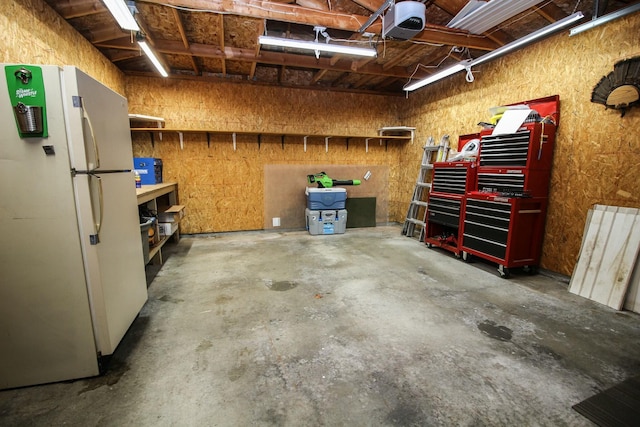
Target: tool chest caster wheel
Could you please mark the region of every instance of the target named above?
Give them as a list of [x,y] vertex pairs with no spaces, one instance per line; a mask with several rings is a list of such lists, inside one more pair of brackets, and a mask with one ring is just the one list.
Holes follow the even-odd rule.
[[501,278],[506,279],[510,277],[510,273],[509,269],[501,265],[499,265],[498,270],[499,273]]
[[431,249],[433,248],[433,244],[431,243],[426,243],[427,248]]
[[465,251],[462,251],[461,256],[461,257],[464,262],[469,263],[472,261],[472,255],[469,253]]
[[536,266],[524,266],[523,269],[524,272],[530,275],[536,275],[538,272],[538,267]]

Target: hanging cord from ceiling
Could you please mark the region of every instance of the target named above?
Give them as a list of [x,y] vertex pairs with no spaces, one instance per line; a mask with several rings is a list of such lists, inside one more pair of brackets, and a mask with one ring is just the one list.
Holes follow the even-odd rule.
[[577,0],[576,4],[573,10],[572,14],[576,12],[581,2],[581,0]]
[[[421,69],[427,69],[438,68],[449,58],[455,53],[466,53],[468,58],[471,59],[470,54],[467,48],[463,47],[453,46],[449,51],[447,55],[436,65],[428,66],[420,63],[416,65],[414,70],[407,80],[407,84],[411,82],[416,73]],[[472,73],[469,78],[471,71],[469,67],[467,70],[467,81],[472,83],[474,79]]]

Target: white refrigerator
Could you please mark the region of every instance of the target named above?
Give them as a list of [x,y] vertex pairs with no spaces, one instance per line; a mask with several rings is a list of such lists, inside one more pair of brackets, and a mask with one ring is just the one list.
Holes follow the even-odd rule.
[[147,299],[147,291],[134,178],[127,100],[74,67],[0,64],[0,172],[0,385],[0,389],[47,383],[93,376],[101,373],[102,363],[116,348]]

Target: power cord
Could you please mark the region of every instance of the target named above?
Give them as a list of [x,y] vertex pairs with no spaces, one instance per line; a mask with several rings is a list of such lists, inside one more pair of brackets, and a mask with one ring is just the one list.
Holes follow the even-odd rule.
[[467,67],[466,70],[466,74],[465,78],[467,82],[471,83],[474,82],[475,78],[472,71],[471,67]]

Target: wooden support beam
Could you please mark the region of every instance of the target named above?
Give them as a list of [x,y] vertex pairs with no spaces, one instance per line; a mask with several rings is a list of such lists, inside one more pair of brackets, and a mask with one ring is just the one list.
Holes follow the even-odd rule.
[[108,13],[108,11],[100,0],[60,0],[55,2],[52,6],[56,11],[59,14],[65,19],[70,19],[87,16],[100,13]]
[[[332,11],[323,11],[292,5],[261,0],[242,0],[215,2],[208,0],[139,0],[148,3],[181,7],[189,9],[205,10],[217,13],[224,13],[262,19],[268,19],[312,26],[321,26],[355,32],[368,20],[367,16],[348,14]],[[413,39],[432,43],[453,45],[482,50],[493,50],[500,46],[486,37],[470,34],[465,31],[453,29],[438,25],[427,24],[422,32]],[[381,34],[381,24],[375,23],[367,31],[376,34]]]
[[[173,15],[175,21],[183,43],[185,49],[189,50],[189,43],[180,14],[179,9],[171,8]],[[197,75],[200,74],[199,68],[195,61],[194,57],[190,55],[190,60],[195,74]]]

